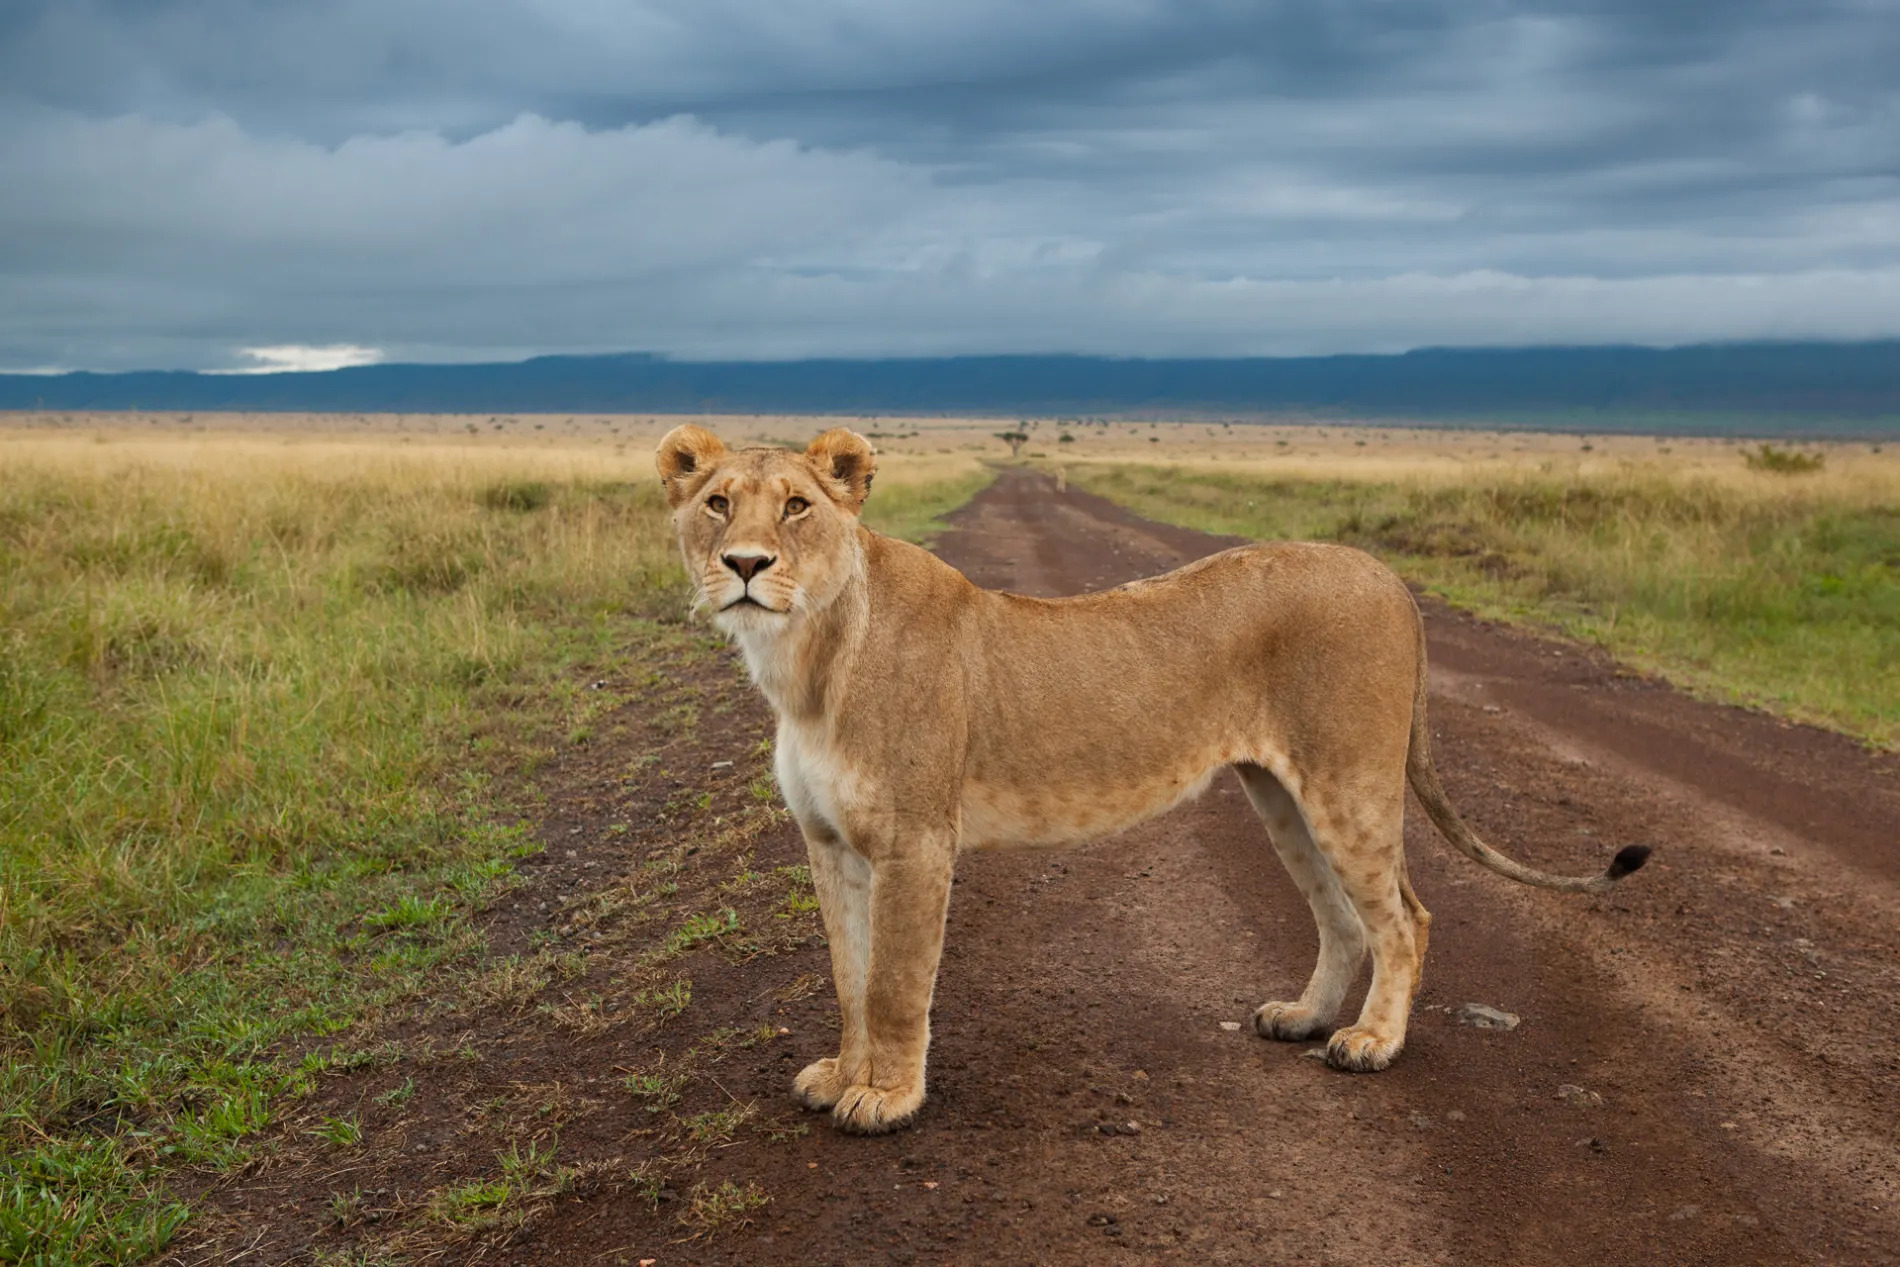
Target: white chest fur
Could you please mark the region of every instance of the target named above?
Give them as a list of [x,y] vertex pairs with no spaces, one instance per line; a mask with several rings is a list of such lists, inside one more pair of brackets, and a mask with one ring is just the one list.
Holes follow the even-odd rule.
[[840,755],[822,723],[802,723],[781,717],[775,742],[775,772],[784,800],[802,825],[822,825],[849,843],[848,825],[862,798],[862,776]]

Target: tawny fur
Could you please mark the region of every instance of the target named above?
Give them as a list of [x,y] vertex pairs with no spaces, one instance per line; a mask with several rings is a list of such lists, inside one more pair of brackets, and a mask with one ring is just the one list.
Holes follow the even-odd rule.
[[1253,1017],[1260,1035],[1293,1041],[1328,1032],[1366,952],[1374,959],[1371,986],[1355,1023],[1330,1034],[1326,1059],[1342,1070],[1382,1070],[1401,1049],[1431,920],[1406,880],[1401,826],[1407,776],[1436,825],[1463,851],[1500,873],[1550,887],[1600,891],[1643,860],[1628,850],[1605,877],[1551,877],[1495,853],[1458,820],[1430,763],[1422,624],[1410,592],[1391,571],[1361,551],[1323,544],[1264,544],[1231,549],[1157,578],[1086,596],[1048,601],[981,589],[924,550],[871,532],[857,520],[876,466],[869,444],[846,429],[827,431],[805,452],[728,448],[704,429],[686,425],[664,437],[656,457],[687,566],[716,625],[731,636],[777,715],[778,784],[807,841],[842,1014],[841,1050],[798,1074],[795,1094],[851,1132],[883,1132],[905,1123],[923,1103],[929,1016],[955,859],[959,848],[1066,844],[1121,829],[1196,795],[1223,767],[1233,767],[1320,928],[1320,960],[1299,1000],[1265,1003]]

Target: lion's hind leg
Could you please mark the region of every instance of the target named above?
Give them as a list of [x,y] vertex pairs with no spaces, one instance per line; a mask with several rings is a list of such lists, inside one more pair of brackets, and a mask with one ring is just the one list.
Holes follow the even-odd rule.
[[1273,774],[1259,765],[1243,763],[1234,767],[1282,862],[1313,911],[1319,934],[1319,955],[1311,978],[1297,1002],[1266,1002],[1253,1014],[1255,1031],[1264,1037],[1286,1041],[1307,1040],[1329,1031],[1364,957],[1365,930],[1330,861],[1318,846],[1296,800]]
[[1430,916],[1408,883],[1403,852],[1403,785],[1397,785],[1382,794],[1362,786],[1307,789],[1306,808],[1317,840],[1364,929],[1372,960],[1372,979],[1361,1011],[1355,1023],[1332,1034],[1327,1046],[1326,1061],[1335,1068],[1361,1073],[1385,1069],[1402,1048],[1419,979]]

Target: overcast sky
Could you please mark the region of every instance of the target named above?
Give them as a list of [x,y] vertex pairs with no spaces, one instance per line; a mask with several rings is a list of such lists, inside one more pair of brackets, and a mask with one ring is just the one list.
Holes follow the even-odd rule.
[[1283,354],[1453,345],[1900,336],[1900,0],[1633,0],[1596,4],[1350,0],[1241,4],[1215,0],[663,0],[5,0],[0,5],[0,368],[230,368],[644,349],[693,358],[1069,351],[1156,355]]

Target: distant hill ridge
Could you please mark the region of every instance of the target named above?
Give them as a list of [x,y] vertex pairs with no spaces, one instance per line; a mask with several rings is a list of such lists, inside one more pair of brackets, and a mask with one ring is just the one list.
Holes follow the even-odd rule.
[[1900,340],[1862,343],[1731,343],[1660,349],[1618,346],[1419,350],[1402,354],[1282,358],[1154,359],[1051,355],[748,362],[676,361],[645,354],[543,357],[515,363],[445,365],[387,364],[321,372],[225,375],[186,372],[76,373],[50,376],[0,375],[0,409],[411,412],[646,412],[1012,414],[1266,413],[1288,411],[1482,420],[1517,413],[1516,425],[1585,426],[1635,415],[1676,416],[1670,430],[1698,430],[1696,414],[1718,431],[1753,418],[1761,431],[1811,431],[1828,418],[1843,432],[1900,431]]

